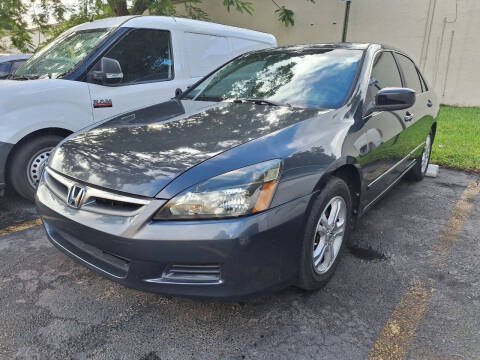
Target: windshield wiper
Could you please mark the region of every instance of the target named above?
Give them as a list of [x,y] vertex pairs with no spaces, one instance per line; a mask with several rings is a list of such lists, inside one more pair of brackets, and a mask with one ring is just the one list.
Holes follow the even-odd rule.
[[9,79],[16,80],[35,80],[39,78],[41,76],[37,75],[33,75],[29,76],[25,75],[18,75],[12,74],[14,75],[10,75]]
[[236,103],[241,103],[250,102],[254,103],[258,105],[264,105],[290,107],[293,105],[286,103],[281,103],[270,100],[263,99],[249,98],[240,98],[238,99],[234,99],[233,102]]

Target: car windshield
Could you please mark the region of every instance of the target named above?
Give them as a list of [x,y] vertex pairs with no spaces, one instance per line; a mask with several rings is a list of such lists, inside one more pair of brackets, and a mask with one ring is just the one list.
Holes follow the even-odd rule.
[[93,29],[95,30],[80,31],[72,32],[62,35],[31,58],[16,71],[13,78],[24,78],[28,79],[45,78],[59,78],[69,73],[91,53],[107,36],[111,29]]
[[200,101],[255,101],[260,104],[271,105],[289,105],[308,108],[337,108],[343,105],[349,93],[355,78],[363,52],[359,50],[337,49],[301,49],[297,50],[278,50],[258,52],[245,55],[232,61],[206,78],[182,98]]

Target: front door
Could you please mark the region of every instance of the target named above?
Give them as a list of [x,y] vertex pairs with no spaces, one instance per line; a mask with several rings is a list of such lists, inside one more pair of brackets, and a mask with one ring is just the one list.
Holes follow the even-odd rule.
[[115,115],[139,108],[167,101],[175,95],[175,87],[171,37],[169,31],[150,29],[132,29],[103,56],[117,60],[122,67],[123,79],[116,85],[104,85],[93,83],[88,84],[92,103],[94,120],[99,121]]
[[358,161],[362,167],[363,176],[367,187],[364,192],[365,205],[369,203],[382,193],[396,178],[404,165],[404,161],[408,154],[408,149],[405,145],[406,138],[404,132],[406,128],[402,111],[369,111],[375,103],[375,97],[379,90],[386,87],[402,87],[401,75],[391,51],[383,51],[376,55],[371,74],[370,84],[365,101],[366,115],[363,120],[362,136],[363,140],[359,142],[358,146],[363,148],[358,149],[360,154]]

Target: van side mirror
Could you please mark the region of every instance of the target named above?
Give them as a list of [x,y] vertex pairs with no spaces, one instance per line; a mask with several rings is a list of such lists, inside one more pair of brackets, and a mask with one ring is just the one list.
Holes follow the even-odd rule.
[[122,81],[123,77],[123,74],[120,63],[116,60],[111,58],[103,57],[92,69],[87,76],[89,82],[93,82],[103,84],[116,84]]
[[183,92],[180,88],[177,88],[175,91],[175,98],[178,99],[182,96]]
[[379,91],[376,96],[375,103],[374,111],[393,111],[405,109],[410,107],[414,105],[416,100],[416,94],[414,90],[407,88],[395,88],[384,88]]

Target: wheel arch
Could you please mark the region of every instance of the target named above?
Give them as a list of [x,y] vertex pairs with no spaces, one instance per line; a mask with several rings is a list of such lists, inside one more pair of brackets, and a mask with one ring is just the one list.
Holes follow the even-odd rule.
[[436,121],[432,124],[431,131],[433,135],[433,140],[435,139],[437,128],[437,122]]
[[[345,157],[331,164],[325,172],[321,176],[312,192],[318,194],[325,186],[328,181],[333,177],[337,177],[345,181],[349,188],[352,198],[353,212],[356,217],[360,212],[360,202],[362,190],[362,169],[354,157]],[[312,196],[312,199],[309,204],[307,213],[307,215],[316,196]]]
[[66,137],[73,133],[73,131],[64,128],[54,127],[48,127],[50,128],[45,128],[34,131],[26,135],[17,142],[12,148],[7,156],[7,160],[5,164],[5,171],[6,179],[9,180],[10,178],[10,170],[11,166],[10,165],[13,158],[16,152],[27,142],[32,139],[40,136],[49,135],[56,135]]

